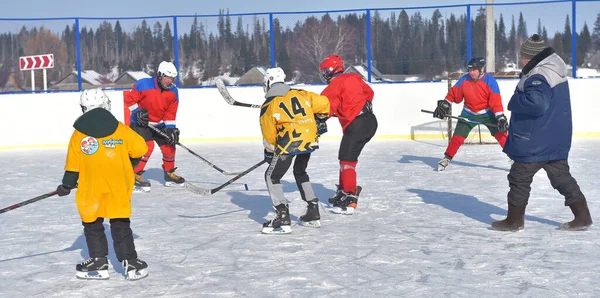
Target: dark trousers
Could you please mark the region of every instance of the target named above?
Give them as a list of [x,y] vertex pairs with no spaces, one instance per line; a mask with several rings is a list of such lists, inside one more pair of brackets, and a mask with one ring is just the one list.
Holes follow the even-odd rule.
[[282,186],[280,180],[284,176],[291,166],[293,160],[293,172],[295,180],[303,200],[308,201],[312,200],[316,197],[306,170],[310,159],[311,153],[304,153],[306,154],[290,155],[276,155],[277,159],[274,158],[265,173],[265,178],[274,207],[280,204],[287,204],[287,200],[284,195]]
[[338,160],[343,161],[356,162],[362,150],[375,134],[378,127],[377,119],[373,113],[368,113],[358,116],[347,126],[342,138],[338,154]]
[[549,161],[530,163],[526,163],[514,162],[508,175],[508,179],[510,188],[508,195],[508,202],[516,206],[522,206],[527,205],[529,198],[534,175],[541,169],[545,170],[553,188],[559,191],[565,198],[565,205],[568,206],[579,200],[586,200],[578,185],[576,180],[572,177],[567,160],[555,160]]
[[[130,227],[130,218],[117,218],[115,219],[110,219],[110,228],[113,241],[113,245],[117,258],[120,262],[124,260],[134,259],[137,258],[137,254],[134,243],[132,231]],[[89,254],[91,258],[100,257],[106,257],[108,254],[108,245],[106,236],[104,230],[104,218],[99,218],[95,221],[90,223],[83,222],[85,236]]]

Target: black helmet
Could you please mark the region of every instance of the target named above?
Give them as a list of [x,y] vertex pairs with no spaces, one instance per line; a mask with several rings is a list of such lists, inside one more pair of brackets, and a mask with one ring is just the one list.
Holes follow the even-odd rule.
[[472,69],[477,69],[482,70],[485,66],[486,63],[484,58],[482,57],[474,57],[468,62],[466,66],[467,70]]

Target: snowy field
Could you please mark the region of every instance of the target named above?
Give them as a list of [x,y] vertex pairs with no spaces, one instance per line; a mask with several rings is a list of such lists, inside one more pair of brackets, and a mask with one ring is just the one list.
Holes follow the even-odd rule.
[[[358,165],[359,184],[364,188],[355,215],[335,215],[322,210],[322,227],[317,229],[294,225],[290,235],[262,235],[261,224],[273,215],[263,176],[265,165],[212,196],[203,197],[180,188],[164,188],[159,149],[155,151],[147,167],[147,176],[153,184],[152,193],[133,195],[132,227],[139,256],[149,264],[149,277],[133,282],[124,280],[109,237],[110,281],[84,281],[75,278],[75,264],[88,257],[83,231],[72,194],[67,197],[52,197],[0,215],[0,297],[517,297],[598,297],[600,229],[595,228],[582,232],[558,231],[559,223],[571,220],[572,214],[557,191],[553,190],[543,170],[535,176],[531,198],[526,214],[525,231],[510,233],[489,230],[492,221],[504,218],[506,211],[508,160],[497,145],[463,146],[452,164],[443,173],[434,170],[445,149],[444,141],[377,141],[367,145]],[[0,171],[0,209],[54,190],[61,180],[66,149],[40,150],[0,151]],[[570,161],[572,171],[589,201],[592,216],[598,221],[600,168],[595,165],[600,154],[600,140],[574,140]],[[192,144],[187,146],[226,171],[242,171],[262,159],[261,142],[218,144]],[[309,163],[309,174],[323,207],[328,207],[327,198],[333,194],[338,175],[337,141],[324,141]],[[180,148],[177,155],[178,173],[197,185],[209,188],[215,187],[230,179]],[[294,221],[303,214],[305,205],[301,200],[290,169],[283,182]]]

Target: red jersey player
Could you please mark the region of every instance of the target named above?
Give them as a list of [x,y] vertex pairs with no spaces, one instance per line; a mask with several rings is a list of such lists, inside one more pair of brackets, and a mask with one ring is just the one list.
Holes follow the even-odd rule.
[[503,111],[502,101],[498,84],[493,76],[484,72],[485,62],[484,58],[477,57],[470,60],[467,65],[467,69],[469,73],[460,78],[454,86],[449,91],[444,100],[439,100],[433,116],[437,118],[443,119],[450,114],[450,104],[464,102],[464,107],[460,116],[469,120],[469,122],[462,120],[458,121],[452,137],[445,152],[445,156],[438,164],[438,171],[443,171],[448,165],[473,128],[479,123],[483,123],[503,148],[506,141],[508,128],[508,121]]
[[328,200],[333,206],[333,212],[345,214],[353,214],[356,207],[361,188],[357,184],[356,167],[360,153],[365,146],[375,134],[378,126],[377,119],[373,113],[372,104],[374,93],[370,86],[366,84],[358,74],[352,73],[344,74],[343,60],[337,55],[332,55],[325,58],[320,65],[321,78],[329,84],[320,95],[325,95],[330,101],[330,116],[337,116],[343,130],[343,135],[338,154],[340,166],[339,183],[336,194]]
[[[165,182],[165,186],[184,186],[185,179],[175,174],[175,161],[176,145],[179,139],[179,130],[176,126],[176,117],[178,106],[178,89],[173,83],[177,75],[177,71],[173,63],[164,61],[159,64],[156,78],[144,78],[136,82],[131,91],[125,97],[125,104],[132,113],[130,126],[145,139],[148,146],[148,150],[134,170],[136,190],[148,192],[152,185],[143,178],[144,168],[154,149],[154,141],[158,144],[163,156],[162,158]],[[148,127],[149,124],[164,131],[169,138],[162,137]]]

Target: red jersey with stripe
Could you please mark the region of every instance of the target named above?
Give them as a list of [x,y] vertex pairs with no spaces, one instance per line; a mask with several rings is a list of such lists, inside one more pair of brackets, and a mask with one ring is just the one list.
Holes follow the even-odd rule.
[[365,83],[359,75],[354,73],[343,73],[332,78],[328,86],[323,90],[321,94],[327,97],[330,103],[330,117],[337,116],[342,127],[343,131],[345,131],[346,127],[356,118],[363,108],[367,101],[373,101],[374,93],[369,85]]
[[[178,91],[177,87],[173,86],[167,89],[161,89],[156,78],[145,78],[137,81],[133,86],[132,90],[125,97],[125,104],[132,113],[142,108],[147,109],[149,116],[149,124],[156,126],[161,126],[165,125],[168,128],[176,128],[176,117],[178,106]],[[134,116],[131,122],[135,122]]]
[[460,103],[464,100],[464,106],[466,111],[475,114],[484,114],[489,110],[496,115],[503,113],[503,106],[499,88],[496,80],[492,75],[485,73],[481,77],[476,80],[471,79],[469,74],[464,75],[450,90],[446,96],[446,100],[455,103]]

